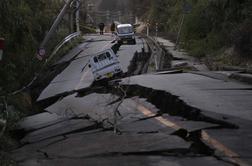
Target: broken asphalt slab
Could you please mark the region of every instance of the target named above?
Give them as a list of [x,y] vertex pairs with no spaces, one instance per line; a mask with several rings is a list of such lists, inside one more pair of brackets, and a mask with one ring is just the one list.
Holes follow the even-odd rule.
[[[143,104],[147,108],[158,111],[159,110],[149,103],[146,103],[145,99],[134,98],[132,99],[126,99],[119,108],[121,115],[126,118],[118,123],[118,129],[122,131],[119,135],[115,134],[111,131],[96,130],[96,128],[92,128],[93,132],[88,134],[89,128],[82,127],[78,128],[79,125],[84,124],[81,121],[77,123],[77,129],[76,131],[75,124],[60,123],[31,133],[26,136],[26,141],[34,142],[33,144],[29,144],[14,152],[14,158],[21,159],[20,165],[38,164],[40,165],[45,164],[49,165],[58,164],[64,161],[70,160],[77,163],[79,161],[81,162],[90,161],[94,158],[100,158],[104,157],[105,162],[110,158],[115,156],[114,162],[118,163],[118,159],[122,156],[126,157],[143,156],[142,162],[149,165],[149,157],[161,156],[163,165],[172,161],[166,161],[168,157],[180,157],[175,163],[181,163],[181,156],[192,158],[188,161],[195,162],[194,158],[203,155],[201,154],[195,154],[190,152],[191,143],[184,140],[177,136],[171,136],[170,134],[175,131],[164,126],[154,119],[143,119],[145,116],[137,110],[139,104]],[[57,114],[63,116],[68,109],[73,115],[87,115],[93,118],[108,119],[114,120],[111,117],[114,109],[118,102],[112,102],[117,100],[117,96],[109,94],[92,94],[82,97],[79,95],[74,94],[65,98],[51,106],[47,111],[55,110]],[[215,161],[210,157],[213,163],[223,165],[221,161]],[[133,160],[128,163],[138,163],[139,160]],[[26,155],[22,154],[25,149],[31,152],[29,154],[26,150]],[[200,159],[201,157],[197,159],[199,163],[204,161],[204,159]],[[114,103],[109,105],[107,103]]]
[[[242,119],[236,119],[235,118],[234,123],[239,124],[239,129],[237,130],[227,129],[223,128],[221,129],[215,128],[217,129],[212,128],[206,129],[205,130],[210,136],[216,139],[220,142],[225,146],[227,146],[237,154],[232,154],[240,156],[236,158],[240,158],[243,160],[250,160],[251,162],[252,157],[251,153],[252,149],[252,143],[251,145],[252,135],[251,131],[252,125],[251,121],[246,121]],[[223,151],[222,153],[221,151],[219,155],[223,155]]]
[[[116,102],[112,104],[108,104],[115,101],[119,98],[117,96],[110,94],[100,94],[94,93],[87,95],[83,97],[78,97],[77,93],[66,97],[45,109],[47,111],[52,113],[56,113],[58,115],[64,115],[65,110],[70,110],[77,116],[84,116],[86,115],[92,119],[98,122],[113,122],[113,119],[114,111],[117,107],[119,102]],[[146,117],[138,111],[136,109],[137,105],[134,101],[126,99],[122,103],[118,108],[120,115],[118,124],[121,121],[135,121],[141,118],[142,118]]]
[[43,91],[40,95],[37,101],[42,101],[48,98],[56,96],[63,93],[70,92],[76,89],[86,88],[90,86],[93,82],[93,77],[92,73],[89,68],[85,68],[83,71],[83,69],[88,62],[89,58],[84,58],[72,62],[63,72],[54,78],[54,79]]
[[21,120],[17,125],[17,130],[22,130],[26,132],[30,132],[31,131],[36,130],[52,125],[66,120],[66,117],[63,117],[53,113],[45,112],[43,113],[42,113],[27,117]]
[[[13,156],[20,161],[19,164],[28,166],[31,165],[57,165],[61,164],[66,165],[70,165],[74,163],[76,165],[83,165],[83,163],[93,165],[99,165],[101,160],[107,164],[110,165],[117,165],[124,159],[126,165],[134,165],[142,164],[151,166],[158,164],[158,165],[173,164],[184,166],[188,165],[188,162],[194,164],[199,164],[208,161],[207,165],[211,166],[214,165],[226,165],[225,163],[212,157],[205,157],[198,154],[190,153],[189,149],[191,145],[183,140],[176,136],[172,136],[162,133],[144,134],[127,134],[115,135],[110,131],[105,132],[97,132],[89,134],[83,133],[67,135],[64,138],[60,137],[39,143],[31,144],[13,152]],[[25,155],[20,152],[25,152]]]
[[21,162],[28,161],[33,158],[37,158],[37,161],[49,160],[51,161],[59,159],[72,159],[76,160],[81,159],[86,159],[103,157],[124,156],[137,156],[146,155],[145,160],[149,161],[148,160],[148,156],[162,155],[166,155],[176,156],[182,153],[187,153],[190,146],[190,144],[179,138],[175,136],[171,136],[164,134],[160,133],[156,134],[149,134],[147,138],[145,134],[134,134],[136,135],[129,134],[115,135],[113,132],[110,131],[106,132],[101,132],[90,134],[77,134],[69,136],[65,139],[57,140],[49,145],[42,147],[26,149],[31,152],[24,157],[20,150],[14,153],[16,158],[22,159]]
[[242,118],[248,120],[252,120],[252,104],[251,100],[252,92],[251,90],[252,86],[230,81],[231,82],[220,80],[214,79],[200,75],[188,73],[184,73],[180,74],[155,75],[151,75],[153,74],[130,77],[130,83],[127,78],[123,79],[122,85],[137,85],[142,87],[146,87],[147,91],[152,89],[167,92],[175,96],[176,96],[188,105],[197,109],[208,112],[212,112],[220,114]]
[[[81,97],[75,94],[66,97],[45,109],[49,112],[54,113],[60,115],[64,114],[64,110],[70,110],[77,116],[87,116],[96,121],[108,127],[112,127],[114,120],[114,111],[118,105],[119,101],[117,101],[118,97],[114,95],[110,94],[100,94],[94,93]],[[175,132],[177,130],[169,129],[164,125],[155,119],[155,115],[159,117],[158,113],[159,109],[158,109],[153,105],[147,102],[146,99],[134,98],[130,98],[123,101],[118,108],[120,115],[118,115],[118,130],[121,132],[129,132],[134,133],[145,132],[149,132],[163,130],[167,129],[166,132],[169,133]],[[185,129],[189,131],[198,130],[205,128],[218,126],[218,124],[203,122],[199,122],[187,121],[182,118],[175,118],[175,120],[172,116],[172,120],[179,123]],[[144,108],[152,111],[150,117],[143,114],[138,108],[144,107]],[[168,115],[162,115],[165,117]]]
[[92,129],[97,128],[97,124],[94,122],[88,120],[82,119],[69,119],[62,122],[57,123],[53,125],[28,133],[21,141],[23,143],[33,143],[44,140],[50,138],[56,137],[58,136],[65,135],[76,132],[85,131]]
[[[69,138],[61,142],[57,143],[52,146],[45,148],[41,149],[42,151],[47,152],[48,155],[52,157],[55,156],[66,156],[75,158],[79,158],[99,156],[116,153],[129,153],[138,152],[159,151],[163,151],[171,149],[181,149],[188,150],[190,146],[190,143],[186,142],[182,139],[176,136],[172,136],[162,133],[149,134],[147,137],[145,134],[127,134],[115,135],[111,130],[106,132],[101,132],[92,134],[82,135],[73,135]],[[61,150],[63,147],[64,151]]]
[[[163,134],[151,134],[147,137],[144,135],[131,135],[127,134],[121,135],[115,135],[111,132],[100,132],[102,133],[88,134],[76,134],[48,146],[42,147],[33,151],[27,155],[34,156],[29,158],[22,158],[20,165],[24,165],[28,166],[33,164],[44,165],[73,165],[71,164],[80,165],[86,164],[89,165],[117,165],[124,160],[126,165],[136,165],[140,164],[149,165],[161,165],[169,163],[180,165],[186,165],[185,161],[197,164],[207,161],[209,165],[219,164],[220,165],[225,165],[225,164],[210,157],[196,157],[199,155],[189,154],[186,158],[180,155],[188,150],[190,144],[185,142],[181,139],[179,139],[175,136],[170,136]],[[19,157],[17,153],[15,157]]]
[[57,165],[66,166],[72,165],[77,166],[83,166],[83,163],[85,163],[85,166],[119,166],[117,165],[124,166],[202,166],[200,165],[209,166],[214,166],[218,165],[225,166],[230,166],[230,164],[223,162],[225,161],[216,160],[215,158],[211,157],[170,157],[154,155],[152,156],[131,156],[101,157],[82,159],[61,158],[55,159],[42,159],[38,160],[36,159],[32,159],[23,163],[19,165],[22,166],[53,166]]
[[[79,54],[78,55],[75,59],[71,59],[71,63],[66,67],[66,69],[55,77],[48,86],[49,87],[45,88],[38,98],[37,101],[42,101],[48,98],[49,98],[78,89],[86,88],[90,86],[93,82],[93,77],[92,73],[88,67],[87,66],[90,56],[102,50],[107,48],[111,48],[114,44],[110,43],[110,41],[114,39],[110,36],[92,36],[92,35],[88,37],[91,38],[93,37],[93,41],[90,43],[84,44],[86,43],[84,43],[80,45],[84,51]],[[101,38],[104,40],[99,40]],[[69,57],[70,55],[66,56]]]
[[[251,97],[252,95],[251,86],[245,84],[223,80],[219,78],[210,78],[212,77],[197,74],[187,73],[181,74],[153,75],[152,74],[148,75],[135,76],[130,78],[130,83],[123,80],[121,84],[126,86],[129,92],[128,93],[139,94],[142,97],[146,97],[148,101],[159,107],[165,112],[172,115],[167,117],[173,122],[183,127],[189,132],[193,132],[197,131],[200,133],[206,130],[210,136],[214,140],[209,146],[216,150],[216,156],[223,158],[229,155],[229,161],[233,161],[232,154],[237,154],[237,160],[239,164],[241,159],[249,163],[249,156],[252,152],[251,148],[245,144],[251,144],[251,136],[250,132],[251,127],[252,107]],[[217,125],[216,126],[212,126],[207,123],[202,125],[201,128],[197,128],[200,122],[188,121],[187,118],[196,120],[197,121],[207,121]],[[194,109],[190,110],[188,106],[181,112],[176,112],[172,106],[172,101],[174,106],[183,108],[182,104],[189,106]],[[181,119],[177,119],[173,115],[185,117],[185,120]],[[163,99],[161,100],[155,100],[155,96]],[[166,114],[162,116],[166,119]]]

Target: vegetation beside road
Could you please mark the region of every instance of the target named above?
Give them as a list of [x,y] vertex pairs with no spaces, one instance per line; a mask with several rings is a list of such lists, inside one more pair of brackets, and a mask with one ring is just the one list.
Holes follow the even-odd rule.
[[214,61],[231,65],[246,65],[250,60],[250,66],[252,63],[252,12],[252,0],[246,0],[187,0],[187,5],[184,5],[186,1],[182,0],[157,0],[153,1],[149,0],[144,1],[144,5],[141,0],[131,0],[132,5],[131,7],[135,13],[144,19],[145,21],[149,20],[153,31],[156,23],[158,22],[159,30],[167,33],[176,34],[179,30],[179,29],[183,15],[185,12],[184,22],[181,33],[180,42],[180,46],[186,49],[193,56],[201,58],[203,57],[207,57]]
[[[42,41],[60,10],[63,4],[61,0],[50,1],[46,0],[33,1],[29,0],[2,0],[0,4],[0,38],[5,38],[5,45],[3,59],[0,63],[0,120],[7,120],[5,134],[0,136],[0,165],[15,165],[8,157],[8,151],[18,146],[18,142],[15,139],[17,135],[12,132],[17,122],[24,116],[41,111],[34,103],[34,99],[32,98],[33,92],[28,89],[20,93],[3,98],[4,96],[25,86],[40,72],[44,63],[43,61],[39,61],[36,56],[37,49]],[[46,46],[47,54],[49,55],[57,44],[65,37],[69,34],[69,25],[67,19],[63,19],[55,34]],[[61,57],[82,40],[83,39],[77,39],[62,48],[53,59]],[[8,118],[4,112],[5,109],[2,103],[4,103],[4,98],[8,104]],[[5,125],[0,123],[0,133]]]
[[[7,92],[15,90],[23,86],[31,80],[36,72],[38,71],[42,64],[36,58],[36,53],[40,43],[43,39],[46,33],[50,27],[54,18],[59,10],[60,5],[58,1],[50,1],[42,0],[38,1],[22,0],[3,0],[0,5],[0,18],[1,22],[0,27],[0,37],[5,38],[5,45],[3,61],[1,62],[0,75],[1,79],[0,82],[0,86]],[[60,29],[62,36],[66,30]],[[60,39],[55,39],[51,41],[53,46],[53,43]]]

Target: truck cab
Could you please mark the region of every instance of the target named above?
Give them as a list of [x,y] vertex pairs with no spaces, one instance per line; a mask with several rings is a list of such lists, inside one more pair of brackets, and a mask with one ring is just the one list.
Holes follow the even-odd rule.
[[108,79],[114,77],[114,76],[122,74],[122,68],[118,59],[118,58],[111,48],[106,50],[102,51],[93,56],[92,57],[89,61],[89,67],[91,68],[95,81],[103,80],[104,79]]
[[122,43],[123,44],[136,44],[136,42],[134,30],[133,26],[130,24],[119,24],[116,29],[117,31],[117,38],[118,42]]

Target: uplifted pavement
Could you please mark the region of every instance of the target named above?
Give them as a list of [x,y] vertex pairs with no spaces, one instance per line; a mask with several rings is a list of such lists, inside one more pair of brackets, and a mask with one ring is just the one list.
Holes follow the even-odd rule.
[[[112,46],[112,42],[114,39],[114,37],[108,34],[103,36],[93,35],[86,36],[87,40],[84,44],[83,44],[72,50],[80,50],[80,46],[82,51],[73,51],[69,52],[74,54],[67,54],[63,59],[65,61],[66,59],[71,61],[70,65],[61,73],[53,79],[49,85],[41,94],[37,100],[38,101],[40,101],[57,95],[66,92],[72,91],[78,89],[85,88],[89,87],[92,83],[93,82],[93,78],[92,74],[90,70],[87,66],[89,60],[92,55],[102,50],[102,49],[106,49]],[[74,56],[74,60],[73,58],[67,58],[70,56]],[[78,52],[79,54],[74,55]]]
[[[111,48],[114,44],[115,36],[108,34],[102,36],[93,34],[95,35],[90,35],[84,37],[87,38],[86,42],[80,45],[75,48],[61,60],[60,63],[64,62],[71,59],[69,66],[62,72],[53,79],[49,85],[40,95],[36,101],[42,101],[48,98],[56,96],[60,94],[82,89],[87,88],[93,83],[94,79],[91,71],[88,67],[88,62],[91,56],[100,51]],[[133,57],[135,52],[140,52],[144,46],[143,41],[137,37],[137,45],[122,45],[118,52],[119,60],[125,73],[128,71],[128,67]]]
[[[203,111],[209,112],[213,112],[221,114],[226,115],[237,117],[248,120],[252,120],[252,104],[251,100],[252,92],[252,86],[250,85],[240,83],[231,81],[215,79],[210,77],[197,74],[187,73],[180,74],[162,74],[160,75],[156,74],[142,75],[131,77],[129,85],[137,85],[145,87],[168,92],[178,97],[189,105],[197,108]],[[124,84],[128,84],[127,79],[125,79],[126,83]]]
[[[177,114],[190,119],[195,119],[196,115],[200,121],[205,119],[214,123],[219,123],[221,127],[205,129],[201,131],[201,139],[213,137],[214,141],[204,140],[204,142],[217,150],[221,151],[220,154],[224,156],[244,160],[248,163],[246,164],[240,161],[235,163],[239,165],[251,165],[251,157],[252,150],[251,141],[252,135],[250,131],[252,124],[252,86],[250,85],[232,81],[218,75],[201,72],[202,73],[182,73],[178,74],[174,73],[150,74],[131,77],[128,83],[128,78],[124,79],[121,84],[125,86],[133,87],[132,91],[139,89],[142,91],[140,96],[148,98],[148,100],[154,102],[169,113],[174,114],[174,110],[175,108],[170,105],[171,109],[169,108],[169,104],[164,106],[162,101],[165,100],[167,104],[173,100],[175,106],[184,105],[183,112],[177,112]],[[157,94],[161,94],[166,93],[161,96],[167,96],[167,99],[156,100],[152,98]],[[235,125],[233,127],[225,125],[222,121]],[[179,125],[180,121],[175,123]],[[204,132],[208,133],[206,137]],[[215,144],[216,141],[220,143]]]
[[[118,97],[111,94],[92,94],[82,97],[76,94],[70,96],[55,104],[47,108],[50,113],[65,117],[62,108],[68,108],[70,111],[69,117],[85,117],[85,122],[75,119],[71,119],[77,124],[82,125],[82,129],[67,132],[69,128],[76,128],[70,124],[62,125],[54,125],[37,130],[28,134],[24,139],[28,144],[21,148],[13,151],[13,157],[18,161],[20,165],[30,166],[37,165],[111,165],[117,165],[124,161],[124,165],[130,166],[147,165],[157,165],[164,166],[168,164],[183,166],[189,165],[199,165],[203,163],[208,166],[219,165],[229,165],[222,161],[217,160],[207,151],[203,153],[199,149],[200,145],[195,146],[191,141],[187,141],[173,133],[178,130],[166,126],[170,123],[166,118],[157,117],[158,119],[148,117],[156,114],[158,110],[157,108],[144,100],[139,98],[125,99],[120,105],[120,102],[113,102]],[[119,112],[117,126],[117,133],[113,133],[113,116],[114,110],[118,107]],[[203,128],[208,127],[215,126],[214,124],[201,123]],[[192,125],[193,122],[187,121],[188,126],[196,126],[196,124]],[[95,121],[97,125],[96,128],[90,127]],[[180,122],[179,117],[174,119]],[[60,131],[66,131],[64,134]],[[154,112],[147,112],[151,110]]]

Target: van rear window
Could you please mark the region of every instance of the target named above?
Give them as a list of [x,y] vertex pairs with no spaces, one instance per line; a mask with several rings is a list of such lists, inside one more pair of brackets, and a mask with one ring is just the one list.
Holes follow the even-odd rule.
[[101,54],[93,58],[94,62],[97,63],[104,60],[108,59],[111,60],[112,58],[110,53],[108,52]]
[[107,59],[106,54],[104,53],[99,55],[98,54],[98,59],[99,61],[103,61],[103,60]]

